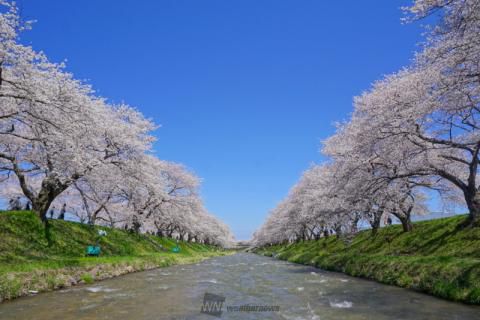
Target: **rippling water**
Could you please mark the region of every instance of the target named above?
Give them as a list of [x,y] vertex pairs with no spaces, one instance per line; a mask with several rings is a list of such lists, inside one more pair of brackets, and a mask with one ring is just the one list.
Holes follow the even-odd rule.
[[[176,266],[131,274],[93,284],[18,299],[11,302],[0,304],[0,319],[60,319],[64,320],[77,319],[150,319],[216,319],[211,315],[200,313],[205,292],[224,297],[221,319],[386,319],[480,319],[480,308],[449,302],[411,291],[321,270],[247,253],[240,253],[235,255],[215,258],[197,264]],[[278,312],[228,312],[227,307],[247,305],[279,306]]]

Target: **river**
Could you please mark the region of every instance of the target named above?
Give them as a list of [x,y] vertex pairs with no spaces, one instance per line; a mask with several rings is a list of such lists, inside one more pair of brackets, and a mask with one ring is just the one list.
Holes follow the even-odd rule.
[[[25,319],[36,320],[57,319],[68,320],[107,319],[121,320],[128,319],[214,319],[219,316],[223,319],[317,319],[321,320],[338,319],[412,319],[480,319],[480,307],[469,306],[450,302],[412,291],[322,270],[248,253],[239,253],[234,255],[214,258],[193,265],[180,265],[131,274],[89,285],[85,285],[23,298],[0,304],[0,319]],[[214,315],[201,312],[202,307],[204,312],[213,311]]]

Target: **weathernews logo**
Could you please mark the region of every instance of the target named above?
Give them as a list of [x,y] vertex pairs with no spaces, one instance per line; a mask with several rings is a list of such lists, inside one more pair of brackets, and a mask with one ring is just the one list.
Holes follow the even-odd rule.
[[[223,296],[209,293],[205,293],[202,306],[200,312],[217,317],[221,317],[222,313],[222,309],[224,305],[225,301],[225,297]],[[281,309],[279,306],[261,305],[239,305],[237,306],[226,306],[227,312],[277,312]]]
[[209,293],[205,293],[204,295],[203,304],[200,312],[214,316],[220,317],[222,313],[222,308],[225,301],[225,297],[218,295]]

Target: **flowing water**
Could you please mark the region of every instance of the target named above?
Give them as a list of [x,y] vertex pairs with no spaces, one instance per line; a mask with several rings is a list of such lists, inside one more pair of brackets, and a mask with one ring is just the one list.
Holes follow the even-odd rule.
[[[480,319],[480,308],[449,302],[412,291],[317,269],[247,253],[240,253],[235,255],[215,258],[191,265],[182,265],[131,274],[93,284],[18,299],[0,305],[0,319],[28,319],[35,320],[58,319],[66,320],[105,319],[121,320],[126,319],[216,319],[211,314],[200,313],[206,293],[218,295],[217,309],[206,309],[213,304],[206,304],[204,311],[221,311],[221,319],[407,319],[411,320],[418,319]],[[271,311],[238,311],[233,311],[234,307],[243,305],[269,307]]]

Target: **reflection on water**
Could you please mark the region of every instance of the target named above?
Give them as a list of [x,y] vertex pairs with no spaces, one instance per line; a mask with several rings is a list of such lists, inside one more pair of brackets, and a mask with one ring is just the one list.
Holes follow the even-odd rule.
[[[0,305],[0,319],[62,319],[66,320],[109,319],[121,320],[128,319],[216,319],[210,315],[200,313],[205,292],[225,297],[221,319],[316,319],[320,320],[341,319],[480,319],[480,308],[449,302],[411,291],[308,267],[246,253],[215,258],[193,265],[176,266],[133,274],[107,280],[91,285],[81,286],[19,299]],[[226,306],[248,305],[279,306],[279,312],[228,312]]]

